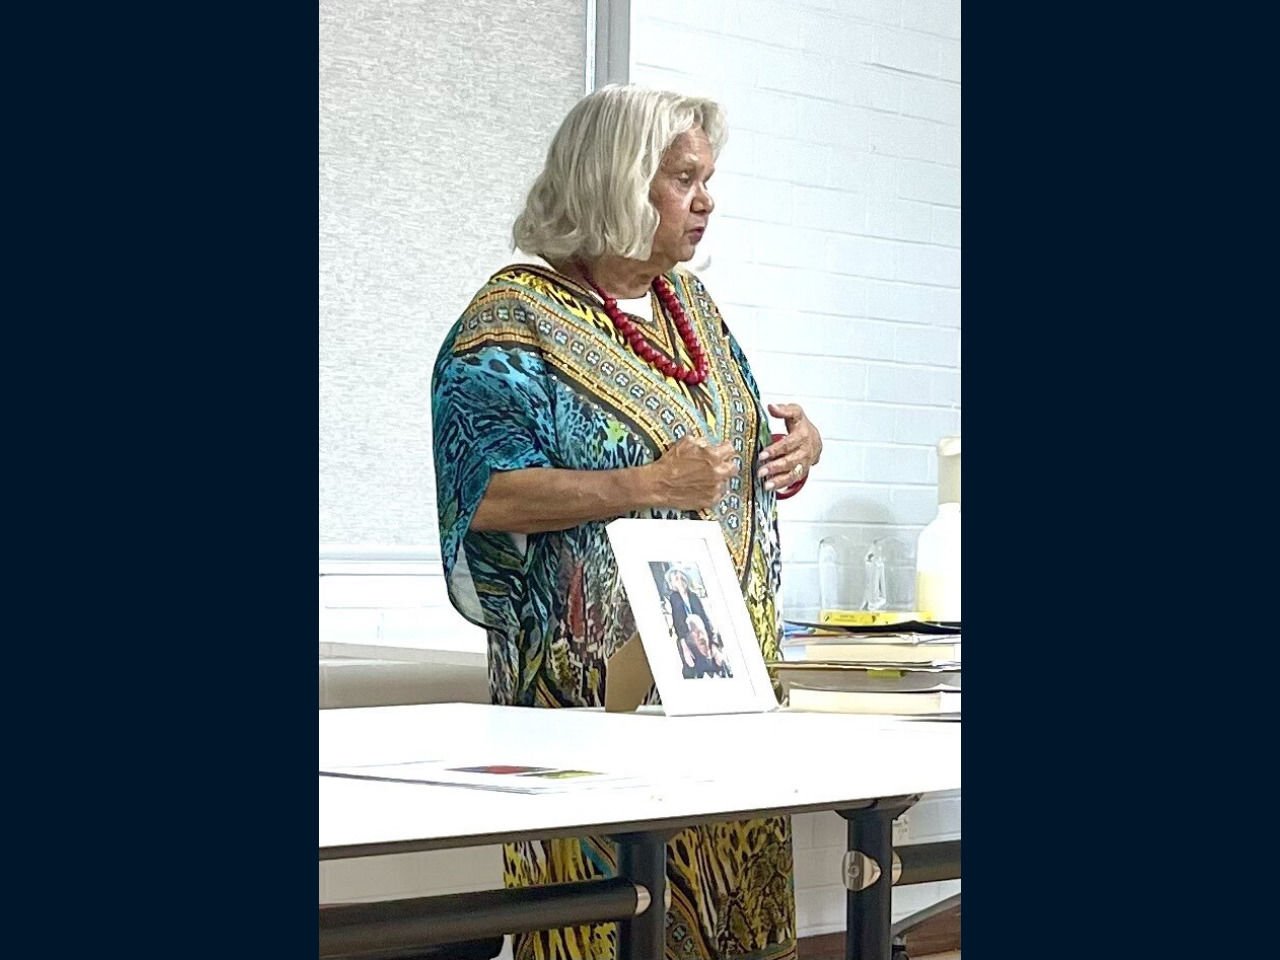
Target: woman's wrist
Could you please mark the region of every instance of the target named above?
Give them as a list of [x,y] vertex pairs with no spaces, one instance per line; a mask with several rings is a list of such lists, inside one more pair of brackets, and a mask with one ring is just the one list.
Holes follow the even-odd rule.
[[640,510],[661,507],[655,470],[656,462],[623,470],[622,475],[626,485],[625,499],[632,505],[631,509]]

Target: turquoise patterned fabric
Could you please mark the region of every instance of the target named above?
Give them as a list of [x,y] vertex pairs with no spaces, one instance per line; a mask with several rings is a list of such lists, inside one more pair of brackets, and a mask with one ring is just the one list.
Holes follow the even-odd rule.
[[[701,515],[720,518],[766,659],[776,658],[780,631],[775,602],[779,579],[775,498],[754,477],[755,456],[768,441],[768,426],[748,365],[699,280],[679,270],[669,276],[711,361],[712,375],[698,388],[665,377],[632,353],[592,296],[561,277],[518,265],[499,272],[481,289],[442,345],[432,377],[433,441],[442,556],[452,602],[467,618],[489,630],[491,683],[495,702],[524,705],[595,706],[603,701],[603,661],[634,632],[634,621],[624,600],[602,521],[529,537],[523,545],[507,533],[473,533],[468,528],[493,472],[527,468],[610,469],[649,464],[686,432],[734,443],[743,454],[741,470],[719,510]],[[690,363],[674,325],[655,307],[654,344],[682,362]],[[696,513],[645,511],[631,516],[698,517]]]
[[[494,703],[538,707],[602,706],[607,659],[636,629],[602,521],[528,537],[468,529],[493,472],[528,468],[611,469],[649,464],[685,434],[733,443],[742,460],[722,502],[707,512],[639,511],[629,516],[719,519],[765,660],[777,659],[781,628],[776,602],[780,569],[775,498],[755,476],[758,452],[769,442],[769,424],[745,358],[700,280],[681,269],[666,275],[709,359],[710,375],[697,387],[666,377],[633,353],[590,292],[543,268],[517,264],[496,273],[474,297],[440,348],[432,379],[433,444],[443,565],[452,602],[465,617],[487,629],[491,696]],[[768,818],[682,830],[668,845],[668,958],[746,957],[782,960],[795,957],[790,820]],[[612,844],[603,838],[507,844],[504,872],[508,884],[549,883],[611,875],[617,862]],[[516,958],[611,958],[615,937],[613,924],[520,936],[516,941]],[[693,359],[654,296],[654,322],[645,333],[661,354],[691,367]]]

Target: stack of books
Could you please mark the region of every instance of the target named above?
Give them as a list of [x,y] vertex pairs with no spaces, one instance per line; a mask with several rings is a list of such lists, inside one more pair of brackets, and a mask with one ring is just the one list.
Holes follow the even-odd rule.
[[959,720],[961,708],[961,637],[959,624],[906,620],[892,623],[847,625],[830,623],[789,623],[785,625],[781,662],[771,664],[791,708],[799,710],[900,715]]

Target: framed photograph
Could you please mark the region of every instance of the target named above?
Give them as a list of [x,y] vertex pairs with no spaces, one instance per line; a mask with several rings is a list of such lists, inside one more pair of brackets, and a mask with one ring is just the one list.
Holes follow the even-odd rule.
[[666,715],[761,712],[777,709],[778,705],[719,524],[713,521],[621,518],[606,527],[642,643]]

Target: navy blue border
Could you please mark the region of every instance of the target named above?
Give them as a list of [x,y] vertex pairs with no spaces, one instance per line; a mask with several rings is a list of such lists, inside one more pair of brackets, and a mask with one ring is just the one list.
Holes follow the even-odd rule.
[[8,265],[5,348],[10,479],[24,486],[9,497],[6,522],[11,559],[8,705],[22,715],[9,729],[17,772],[12,796],[30,808],[9,833],[12,848],[30,847],[23,924],[78,951],[114,952],[145,942],[144,952],[199,956],[307,956],[317,929],[316,793],[317,301],[317,19],[314,10],[267,5],[250,9],[118,8],[13,13],[9,64],[24,83],[13,88],[8,147],[21,172],[9,177],[8,202],[17,254]]
[[[1163,934],[1155,916],[1142,917],[1148,890],[1163,884],[1154,849],[1140,840],[1177,787],[1147,771],[1164,749],[1159,729],[1179,700],[1161,674],[1180,633],[1167,582],[1152,588],[1149,570],[1174,543],[1147,537],[1169,499],[1161,486],[1179,475],[1177,448],[1165,445],[1168,389],[1153,379],[1162,341],[1178,326],[1167,299],[1177,280],[1150,269],[1152,225],[1141,198],[1160,171],[1160,157],[1135,152],[1161,89],[1162,66],[1144,58],[1152,32],[1095,7],[1043,15],[966,4],[964,20],[964,344],[965,684],[963,824],[963,944],[974,955],[1057,957],[1141,955]],[[1166,849],[1177,845],[1178,830],[1163,835]]]
[[[316,797],[317,299],[318,22],[315,10],[268,6],[238,11],[166,11],[143,30],[122,22],[120,42],[109,40],[111,63],[83,78],[81,93],[110,108],[92,131],[76,131],[84,147],[92,143],[94,192],[111,216],[90,258],[110,283],[82,317],[109,334],[89,367],[101,372],[81,412],[104,436],[80,465],[103,529],[87,546],[96,596],[86,604],[98,629],[85,637],[98,683],[94,722],[117,722],[122,733],[100,758],[115,771],[103,778],[93,801],[113,810],[106,830],[94,834],[80,862],[93,868],[83,884],[95,898],[123,897],[130,937],[183,956],[313,956],[318,886]],[[58,295],[79,284],[70,276]]]
[[[226,286],[204,324],[205,342],[215,341],[213,378],[224,386],[210,401],[212,420],[224,422],[208,452],[214,484],[206,500],[217,505],[208,531],[216,563],[234,575],[210,577],[225,587],[216,594],[225,616],[207,640],[237,651],[234,682],[223,686],[215,676],[210,694],[230,694],[225,722],[210,733],[229,746],[247,778],[221,799],[243,814],[225,823],[225,842],[251,840],[258,857],[228,857],[226,875],[216,881],[244,911],[237,926],[251,934],[250,953],[260,956],[315,955],[307,941],[316,936],[318,889],[316,779],[317,640],[318,450],[318,16],[313,8],[279,7],[231,17],[251,48],[244,61],[229,60],[215,87],[228,80],[237,94],[223,108],[207,182],[218,185],[210,201],[233,211],[206,234],[215,284]],[[218,535],[225,529],[237,531],[234,541]]]

